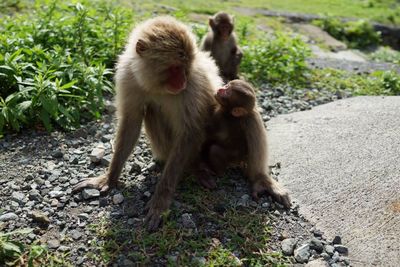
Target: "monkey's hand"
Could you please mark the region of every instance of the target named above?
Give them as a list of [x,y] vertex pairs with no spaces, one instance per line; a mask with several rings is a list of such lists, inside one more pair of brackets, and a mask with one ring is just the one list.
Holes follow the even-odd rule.
[[277,202],[281,204],[286,208],[290,208],[291,204],[291,200],[288,191],[282,187],[279,183],[272,178],[270,177],[265,177],[265,179],[255,181],[252,185],[252,194],[253,198],[258,199],[260,193],[266,192]]
[[166,197],[164,198],[159,197],[159,195],[153,195],[152,199],[147,203],[146,208],[148,211],[145,220],[145,224],[147,225],[147,229],[149,232],[153,232],[157,230],[159,226],[162,221],[162,215],[166,213],[167,212],[169,207],[172,200]]
[[195,175],[199,184],[204,187],[211,190],[216,188],[217,187],[215,179],[211,176],[215,176],[216,174],[215,172],[210,169],[204,164],[202,164],[200,169],[199,169]]
[[75,193],[81,191],[86,188],[92,188],[100,190],[101,194],[107,191],[112,188],[116,187],[117,183],[108,178],[107,174],[106,174],[93,178],[87,178],[80,182],[73,188],[72,193]]
[[197,181],[198,179],[199,184],[206,188],[211,190],[216,188],[217,187],[216,182],[214,178],[209,176],[198,176]]

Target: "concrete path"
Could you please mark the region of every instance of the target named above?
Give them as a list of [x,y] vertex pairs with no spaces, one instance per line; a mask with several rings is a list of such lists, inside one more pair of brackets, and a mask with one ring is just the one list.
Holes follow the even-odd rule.
[[354,266],[400,266],[400,97],[355,97],[316,107],[308,111],[279,116],[268,123],[271,159],[271,163],[280,162],[282,166],[280,180],[291,192],[293,197],[300,205],[300,212],[313,223],[329,237],[340,234],[343,238],[343,243],[349,247],[351,260]]

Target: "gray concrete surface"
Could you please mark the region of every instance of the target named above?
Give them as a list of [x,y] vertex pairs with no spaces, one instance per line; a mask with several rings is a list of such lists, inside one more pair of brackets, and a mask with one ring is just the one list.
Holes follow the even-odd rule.
[[280,181],[291,191],[293,199],[300,204],[300,212],[328,236],[341,235],[344,244],[348,246],[350,251],[349,256],[354,266],[400,266],[400,97],[355,97],[319,106],[307,111],[278,116],[268,123],[271,163],[281,162]]

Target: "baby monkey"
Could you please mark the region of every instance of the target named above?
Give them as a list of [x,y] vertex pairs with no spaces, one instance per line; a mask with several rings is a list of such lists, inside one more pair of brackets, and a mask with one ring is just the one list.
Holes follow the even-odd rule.
[[251,85],[241,80],[233,80],[217,91],[215,95],[218,104],[207,128],[207,139],[202,148],[201,154],[200,173],[198,176],[199,182],[204,186],[211,189],[216,186],[215,181],[208,175],[211,173],[221,176],[229,166],[238,165],[242,167],[244,175],[248,178],[250,183],[253,197],[257,199],[261,193],[265,191],[275,199],[279,203],[288,208],[292,205],[288,192],[276,181],[269,175],[267,143],[267,137],[261,116],[257,108],[255,92]]
[[205,35],[199,48],[204,51],[210,51],[211,55],[215,60],[220,70],[220,74],[225,82],[239,78],[238,77],[239,66],[243,55],[243,52],[237,44],[237,38],[234,29],[234,20],[232,16],[224,12],[217,12],[214,16],[209,18],[210,31]]

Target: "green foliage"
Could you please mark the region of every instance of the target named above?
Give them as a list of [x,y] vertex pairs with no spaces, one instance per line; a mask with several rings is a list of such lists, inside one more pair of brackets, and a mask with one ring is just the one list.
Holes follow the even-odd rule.
[[375,61],[382,62],[388,62],[400,65],[400,52],[392,49],[389,47],[380,47],[380,48],[369,55],[369,58]]
[[375,31],[370,23],[364,20],[353,21],[343,22],[339,19],[330,17],[329,18],[314,21],[314,25],[315,24],[323,29],[337,39],[346,42],[349,47],[354,48],[365,48],[373,46],[377,46],[381,41],[380,33]]
[[81,4],[71,5],[54,2],[44,6],[42,1],[30,14],[22,14],[12,17],[5,17],[0,20],[0,52],[0,137],[8,128],[17,131],[23,126],[43,125],[47,130],[51,130],[54,124],[68,130],[77,127],[82,119],[98,118],[103,107],[103,93],[112,91],[111,72],[116,56],[120,51],[124,43],[132,17],[130,13],[119,8],[112,8],[104,4],[99,4],[95,7],[87,7]]
[[377,71],[370,74],[362,74],[358,75],[337,70],[329,69],[324,70],[314,70],[311,76],[311,83],[315,88],[330,90],[336,92],[344,90],[350,91],[355,95],[400,95],[400,75],[393,71]]
[[11,236],[16,235],[24,235],[28,234],[33,230],[31,229],[22,229],[24,230],[20,230],[6,233],[1,233],[0,231],[0,265],[6,265],[4,264],[10,265],[18,261],[22,254],[25,248],[24,244],[18,241],[14,240],[11,239]]
[[248,79],[255,83],[261,83],[267,81],[271,83],[288,83],[294,85],[302,84],[305,80],[308,72],[308,68],[306,64],[306,58],[310,55],[310,51],[307,45],[298,37],[292,37],[282,32],[277,32],[275,33],[261,38],[253,42],[243,46],[244,56],[241,63],[241,71],[246,77]]
[[30,267],[37,266],[72,266],[69,262],[64,259],[65,255],[60,256],[55,254],[50,254],[47,248],[44,246],[36,244],[32,244],[31,246],[27,246],[22,242],[15,239],[12,237],[19,235],[26,235],[32,232],[32,229],[27,228],[5,233],[0,232],[0,266],[26,266]]

